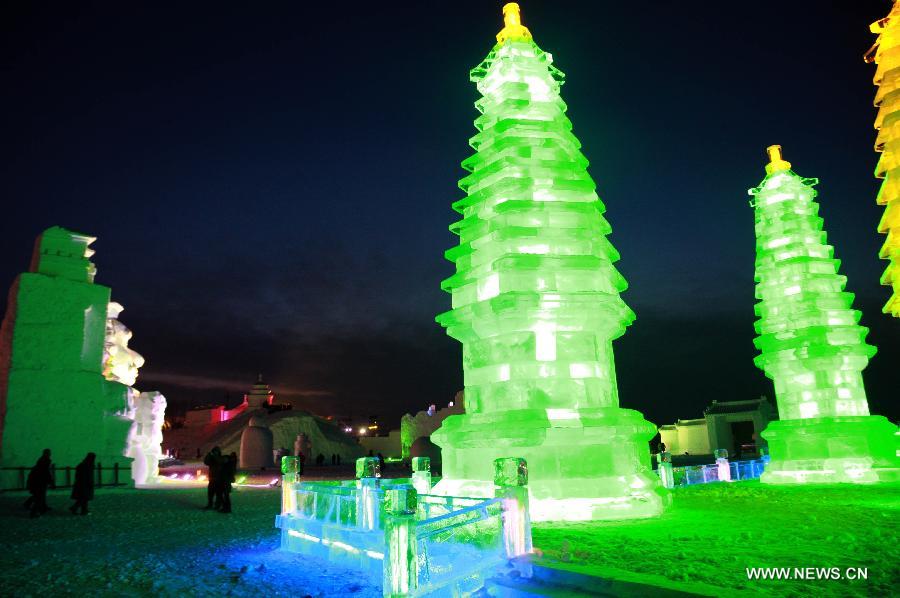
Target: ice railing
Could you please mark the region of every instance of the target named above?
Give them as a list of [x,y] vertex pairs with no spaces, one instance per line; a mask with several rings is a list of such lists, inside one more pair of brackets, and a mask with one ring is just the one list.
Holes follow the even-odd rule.
[[673,467],[671,461],[671,454],[667,452],[659,453],[658,473],[664,487],[671,488],[675,486],[682,486],[722,481],[738,481],[759,478],[764,471],[768,460],[768,456],[753,460],[728,461],[727,451],[718,448],[715,452],[716,460],[715,464]]
[[276,517],[276,526],[282,530],[282,549],[315,556],[358,569],[382,580],[385,596],[460,595],[477,590],[496,568],[512,558],[532,551],[527,492],[527,465],[523,459],[510,458],[495,460],[495,496],[491,498],[452,497],[430,495],[431,479],[428,459],[414,458],[412,479],[382,480],[377,459],[367,458],[357,460],[357,480],[341,482],[304,482],[299,479],[296,458],[287,457],[283,459],[282,513]]

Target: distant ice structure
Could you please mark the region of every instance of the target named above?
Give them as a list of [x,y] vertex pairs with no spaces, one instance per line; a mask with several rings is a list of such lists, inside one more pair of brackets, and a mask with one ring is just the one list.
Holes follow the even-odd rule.
[[240,444],[240,467],[253,469],[271,467],[273,463],[273,433],[267,426],[263,417],[253,416],[250,420],[246,429],[242,432]]
[[[251,418],[264,415],[267,426],[272,433],[273,449],[285,449],[288,453],[292,452],[298,435],[304,435],[305,455],[314,459],[320,452],[329,462],[332,455],[340,456],[343,463],[349,463],[366,452],[354,438],[341,430],[335,423],[300,409],[278,410],[268,413],[263,409],[241,412],[234,417],[223,420],[215,417],[224,407],[220,404],[212,409],[190,410],[184,428],[166,430],[164,434],[164,449],[184,455],[194,455],[198,449],[203,453],[218,445],[224,453],[239,452],[243,432]],[[202,412],[189,423],[191,413]]]
[[116,302],[110,302],[107,307],[107,315],[103,362],[103,375],[107,380],[128,386],[128,407],[121,415],[133,421],[128,436],[125,452],[125,456],[132,458],[131,478],[137,486],[159,482],[158,464],[163,455],[161,447],[163,427],[167,403],[165,397],[158,392],[141,392],[134,388],[138,375],[138,371],[145,361],[143,356],[127,346],[133,334],[118,318],[125,307]]
[[402,458],[407,459],[412,457],[411,448],[416,441],[422,437],[429,438],[433,432],[437,430],[448,416],[465,414],[464,391],[459,391],[454,398],[446,407],[439,409],[434,405],[430,405],[428,409],[420,411],[414,414],[405,414],[401,419],[401,426],[400,430]]
[[144,363],[144,358],[134,350],[128,348],[128,343],[132,336],[132,332],[122,323],[118,319],[119,314],[124,310],[123,306],[116,302],[110,302],[108,306],[103,361],[103,374],[109,380],[122,383],[130,387],[134,385],[137,379],[139,369]]
[[126,456],[133,458],[132,469],[132,478],[137,486],[159,482],[158,463],[163,457],[161,446],[163,438],[162,432],[167,404],[165,397],[158,392],[141,392],[132,394],[134,421],[129,434]]

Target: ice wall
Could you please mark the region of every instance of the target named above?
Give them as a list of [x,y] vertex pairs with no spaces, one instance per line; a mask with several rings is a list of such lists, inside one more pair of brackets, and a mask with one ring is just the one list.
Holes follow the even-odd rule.
[[89,451],[97,453],[97,461],[105,466],[119,465],[128,468],[129,461],[124,454],[131,421],[128,417],[128,385],[104,378],[104,357],[110,289],[93,283],[96,270],[89,258],[95,253],[89,247],[95,238],[58,227],[47,229],[37,240],[30,269],[15,280],[10,290],[6,313],[0,331],[0,465],[5,466],[31,466],[44,448],[51,448],[56,466],[77,465]]

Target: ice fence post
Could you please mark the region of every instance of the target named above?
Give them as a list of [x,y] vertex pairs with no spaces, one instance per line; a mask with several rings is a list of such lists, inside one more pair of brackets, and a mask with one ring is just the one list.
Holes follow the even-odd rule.
[[502,520],[504,543],[507,557],[512,558],[532,552],[532,544],[529,509],[528,490],[528,473],[526,460],[522,458],[500,458],[494,460],[494,473],[495,497],[502,498],[503,509]]
[[418,571],[416,528],[417,490],[411,486],[404,485],[386,490],[386,517],[384,525],[386,559],[383,569],[383,595],[392,597],[409,595],[417,589]]
[[674,478],[673,474],[671,452],[659,452],[658,471],[663,487],[670,489],[674,487]]
[[378,491],[381,474],[379,460],[374,457],[364,457],[356,460],[356,472],[358,492],[356,498],[357,528],[370,531],[378,528],[379,519]]
[[719,481],[731,481],[731,473],[730,464],[728,458],[728,449],[715,449],[714,453],[716,460]]
[[432,486],[432,478],[430,468],[430,458],[426,457],[413,457],[411,462],[412,468],[412,475],[411,482],[418,494],[428,494]]
[[295,489],[295,485],[300,479],[299,471],[300,465],[298,456],[284,456],[281,460],[282,486],[282,514],[287,514],[296,510]]

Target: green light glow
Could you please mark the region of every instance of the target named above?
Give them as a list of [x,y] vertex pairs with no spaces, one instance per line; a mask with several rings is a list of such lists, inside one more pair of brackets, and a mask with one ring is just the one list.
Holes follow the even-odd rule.
[[0,467],[18,467],[28,464],[46,447],[51,447],[54,461],[59,467],[77,464],[89,450],[97,454],[97,461],[107,467],[117,464],[126,472],[131,468],[132,456],[141,455],[141,483],[156,471],[154,459],[148,466],[146,457],[153,449],[149,422],[139,435],[134,424],[136,394],[141,402],[140,395],[123,382],[133,383],[140,358],[132,351],[112,361],[127,367],[111,367],[110,357],[113,352],[126,351],[131,332],[109,314],[118,314],[122,306],[110,307],[111,288],[94,283],[96,268],[92,262],[94,237],[57,227],[51,227],[43,232],[36,243],[31,268],[18,277],[11,288],[7,310],[0,332]]
[[490,54],[469,76],[483,96],[475,105],[482,114],[474,122],[479,132],[469,141],[476,153],[461,164],[470,174],[459,182],[467,195],[452,206],[463,218],[450,227],[461,243],[445,253],[456,265],[456,273],[441,286],[452,295],[452,310],[436,318],[463,346],[466,414],[448,417],[431,438],[442,447],[444,477],[434,492],[460,496],[490,496],[493,459],[524,456],[529,466],[532,519],[539,520],[622,518],[654,516],[662,509],[649,468],[648,441],[657,430],[637,412],[619,408],[612,343],[635,318],[619,295],[628,285],[613,265],[620,257],[606,237],[611,230],[571,125],[559,92],[564,76],[519,23],[516,10]]
[[768,442],[772,459],[761,478],[766,483],[839,482],[870,482],[896,475],[895,426],[881,416],[870,416],[861,373],[877,349],[864,341],[869,329],[859,326],[860,312],[851,308],[854,295],[844,291],[847,278],[837,273],[841,262],[833,257],[833,247],[827,244],[814,188],[819,180],[797,176],[781,158],[779,146],[771,146],[767,175],[759,187],[748,191],[754,198],[756,242],[756,332],[755,346],[761,351],[754,363],[774,382],[780,420],[770,423],[762,435]]

